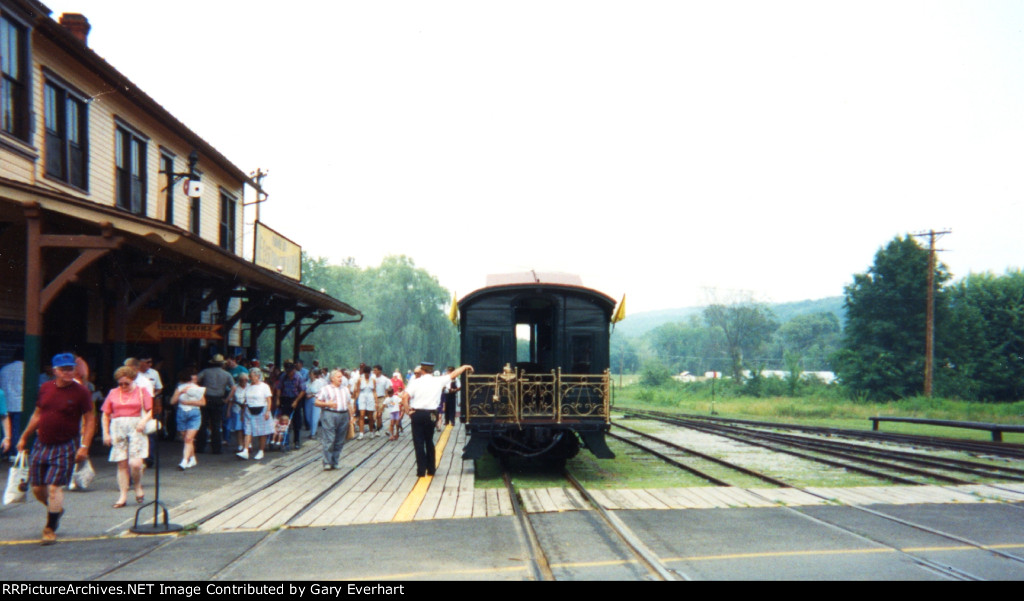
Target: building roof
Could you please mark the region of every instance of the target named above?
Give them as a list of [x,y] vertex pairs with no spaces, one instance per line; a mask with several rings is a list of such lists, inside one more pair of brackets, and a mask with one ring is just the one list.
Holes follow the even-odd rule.
[[[256,265],[208,241],[179,228],[150,218],[138,216],[115,208],[98,204],[56,191],[48,190],[0,177],[0,187],[3,191],[3,196],[24,205],[35,203],[42,209],[64,217],[100,227],[109,224],[115,233],[128,235],[138,248],[149,248],[154,254],[173,259],[184,268],[192,268],[212,273],[246,287],[284,295],[303,305],[319,310],[336,312],[359,317],[360,312],[346,303],[265,268]],[[6,218],[17,219],[17,213],[10,213]]]

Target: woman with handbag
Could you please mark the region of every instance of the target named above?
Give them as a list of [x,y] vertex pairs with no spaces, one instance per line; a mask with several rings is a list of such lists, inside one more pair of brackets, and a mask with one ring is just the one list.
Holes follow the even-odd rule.
[[118,468],[117,479],[121,495],[112,507],[118,508],[126,506],[129,483],[129,469],[131,480],[135,485],[136,502],[140,504],[144,501],[144,493],[142,487],[142,476],[144,469],[144,460],[149,456],[149,444],[147,431],[147,425],[152,419],[153,400],[148,390],[135,384],[137,372],[134,368],[124,366],[117,369],[113,375],[118,387],[110,391],[101,409],[103,414],[102,423],[103,443],[111,448],[109,461],[117,463]]
[[274,434],[275,422],[272,418],[273,406],[273,393],[268,385],[263,382],[263,372],[258,368],[252,368],[250,372],[250,384],[244,389],[245,409],[243,414],[244,420],[245,440],[243,450],[235,454],[242,459],[249,460],[249,450],[254,437],[258,439],[259,450],[252,458],[259,460],[263,459],[267,436]]
[[179,466],[179,470],[185,470],[196,466],[194,442],[201,424],[201,415],[200,408],[206,406],[205,389],[197,385],[198,373],[193,367],[181,371],[178,379],[179,383],[170,401],[171,405],[177,405],[176,420],[177,431],[183,434],[183,458]]

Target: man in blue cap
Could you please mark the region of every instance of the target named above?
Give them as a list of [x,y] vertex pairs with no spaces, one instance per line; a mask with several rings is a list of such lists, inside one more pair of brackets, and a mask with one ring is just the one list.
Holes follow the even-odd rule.
[[30,457],[30,482],[34,497],[47,507],[48,515],[47,524],[42,533],[42,545],[56,543],[56,533],[63,510],[63,487],[69,485],[75,465],[88,457],[89,447],[95,432],[96,420],[91,396],[87,388],[74,380],[76,364],[75,357],[70,353],[62,353],[54,356],[52,363],[56,378],[41,385],[35,409],[17,445],[18,452],[24,451],[31,435],[38,433]]
[[436,467],[435,448],[433,437],[442,391],[465,371],[473,373],[472,365],[464,365],[450,372],[437,376],[433,376],[434,364],[429,362],[421,363],[422,375],[412,380],[401,394],[403,412],[410,416],[412,436],[417,463],[417,477],[434,476]]

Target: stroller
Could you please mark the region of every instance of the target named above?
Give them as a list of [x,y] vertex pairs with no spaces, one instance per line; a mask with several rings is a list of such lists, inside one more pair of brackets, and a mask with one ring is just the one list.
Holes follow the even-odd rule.
[[295,407],[293,406],[287,413],[281,410],[281,408],[276,409],[274,415],[275,426],[274,433],[268,442],[268,450],[288,451],[291,450],[290,436]]

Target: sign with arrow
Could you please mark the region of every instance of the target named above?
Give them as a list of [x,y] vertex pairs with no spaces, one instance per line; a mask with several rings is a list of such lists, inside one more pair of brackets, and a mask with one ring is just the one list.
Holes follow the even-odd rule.
[[146,327],[144,333],[149,337],[160,340],[165,339],[203,339],[222,340],[223,338],[220,332],[222,324],[197,324],[165,323],[157,321]]

